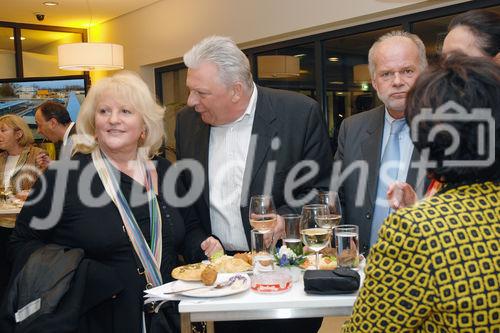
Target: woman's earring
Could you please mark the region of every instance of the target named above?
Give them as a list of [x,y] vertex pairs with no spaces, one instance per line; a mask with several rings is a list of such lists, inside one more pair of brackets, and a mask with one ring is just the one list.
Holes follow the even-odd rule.
[[138,142],[139,146],[142,146],[144,143],[146,135],[144,131],[142,132],[141,132]]

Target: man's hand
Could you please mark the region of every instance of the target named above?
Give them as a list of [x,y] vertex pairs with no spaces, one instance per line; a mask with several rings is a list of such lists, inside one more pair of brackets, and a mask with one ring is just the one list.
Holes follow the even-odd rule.
[[283,216],[277,215],[277,221],[275,226],[272,232],[268,233],[269,237],[266,233],[265,238],[266,245],[268,245],[272,242],[273,247],[275,245],[277,241],[285,236],[285,228]]
[[44,169],[48,167],[51,161],[50,158],[46,152],[40,152],[35,158],[36,163],[40,168]]
[[390,183],[387,193],[387,199],[390,207],[394,210],[411,206],[418,201],[417,194],[409,184],[404,182],[397,181],[391,184]]
[[201,248],[204,252],[206,256],[210,258],[216,251],[223,250],[223,248],[220,242],[215,238],[211,236],[210,236],[201,243]]

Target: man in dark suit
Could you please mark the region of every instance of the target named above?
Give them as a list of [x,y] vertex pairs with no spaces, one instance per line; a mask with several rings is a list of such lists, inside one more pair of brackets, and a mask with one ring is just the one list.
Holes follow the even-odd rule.
[[[313,100],[300,94],[258,87],[253,82],[248,59],[230,38],[213,36],[204,39],[183,56],[188,70],[186,83],[189,90],[188,107],[178,113],[176,128],[177,160],[195,159],[203,166],[206,181],[202,194],[196,201],[194,206],[207,232],[218,237],[227,251],[248,251],[250,247],[250,226],[248,216],[248,205],[250,196],[267,193],[272,195],[279,214],[289,213],[299,208],[303,202],[312,199],[314,188],[328,188],[331,170],[332,158],[327,131],[318,104]],[[280,326],[270,327],[263,321],[225,325],[227,331],[267,332],[272,329],[288,330]],[[316,332],[321,320],[301,320],[281,321],[280,325],[285,325],[296,332]],[[274,230],[274,239],[282,237],[284,228],[282,217],[278,217],[278,223]],[[197,182],[190,173],[185,173],[183,178],[188,189]],[[218,322],[217,331],[224,327]]]
[[[57,102],[49,100],[41,104],[37,109],[35,113],[35,121],[37,125],[38,132],[57,146],[58,154],[58,159],[70,158],[70,156],[73,144],[72,137],[76,132],[75,123],[71,121],[70,115],[65,106]],[[47,154],[42,154],[37,158],[37,162],[41,165],[48,166],[50,159]]]
[[[409,135],[409,128],[404,119],[404,111],[407,93],[413,85],[418,76],[427,66],[425,47],[418,36],[401,31],[394,31],[380,37],[369,50],[369,67],[373,86],[383,104],[371,110],[357,114],[344,120],[339,131],[338,146],[335,156],[335,161],[342,161],[342,175],[347,175],[341,184],[340,193],[343,206],[343,223],[359,225],[360,238],[360,252],[367,254],[370,246],[376,241],[379,227],[390,212],[386,198],[387,188],[390,183],[396,181],[405,181],[420,189],[424,185],[425,172],[410,163],[419,159],[418,152],[413,149],[413,144]],[[388,160],[389,150],[396,157]],[[391,128],[398,128],[394,132]]]

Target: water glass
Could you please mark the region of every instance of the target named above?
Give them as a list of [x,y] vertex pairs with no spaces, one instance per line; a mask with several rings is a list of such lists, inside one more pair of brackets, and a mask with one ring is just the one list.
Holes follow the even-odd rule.
[[251,232],[251,247],[253,262],[254,270],[257,272],[270,271],[274,270],[274,259],[272,251],[272,243],[267,238],[270,236],[268,232],[264,232],[254,229]]
[[298,255],[302,255],[302,243],[300,237],[300,223],[301,215],[297,214],[286,214],[281,216],[284,220],[285,230],[285,236],[283,240],[284,244],[290,249]]
[[354,268],[358,266],[359,262],[359,230],[357,225],[341,225],[335,227],[334,230],[335,245],[337,250],[337,263],[338,267]]

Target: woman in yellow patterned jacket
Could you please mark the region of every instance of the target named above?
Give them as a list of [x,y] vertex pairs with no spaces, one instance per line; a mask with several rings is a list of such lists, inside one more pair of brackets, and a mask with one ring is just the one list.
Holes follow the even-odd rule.
[[423,157],[428,153],[428,174],[434,179],[444,180],[445,185],[439,192],[409,208],[401,209],[387,218],[379,232],[379,240],[371,249],[366,268],[366,279],[357,299],[351,319],[343,325],[343,332],[500,332],[500,163],[497,158],[500,150],[500,67],[491,61],[455,54],[421,75],[407,99],[406,118],[410,126],[415,147]]

